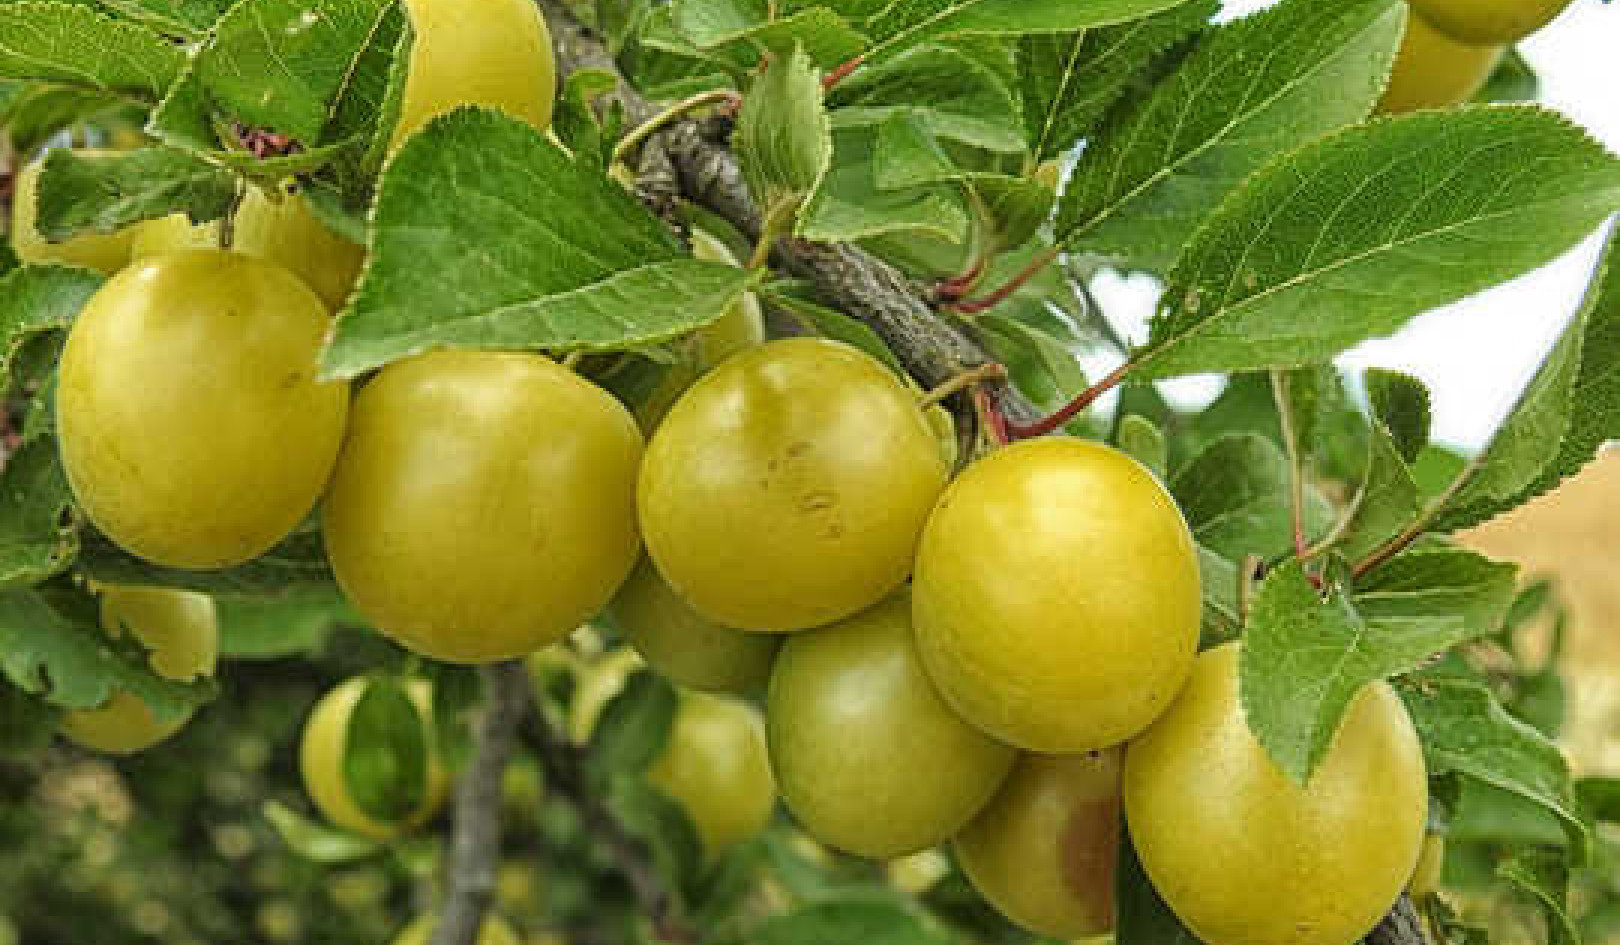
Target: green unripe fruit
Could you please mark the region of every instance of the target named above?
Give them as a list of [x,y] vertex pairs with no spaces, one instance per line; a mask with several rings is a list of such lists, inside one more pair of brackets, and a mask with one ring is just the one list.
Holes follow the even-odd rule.
[[1109,931],[1114,925],[1115,867],[1119,837],[1120,753],[1116,751],[1064,756],[1023,755],[995,798],[954,841],[957,858],[973,885],[990,904],[1014,922],[1038,934],[1059,938],[1079,938]]
[[1124,783],[1125,810],[1140,861],[1157,891],[1199,940],[1210,945],[1351,945],[1360,941],[1388,911],[1415,872],[1430,805],[1422,749],[1401,699],[1383,681],[1365,687],[1351,704],[1324,758],[1303,787],[1283,773],[1251,733],[1239,697],[1239,645],[1229,644],[1201,655],[1188,683],[1171,708],[1127,749]]
[[126,551],[163,566],[190,569],[225,568],[255,558],[283,539],[306,517],[327,484],[345,428],[349,387],[317,380],[317,361],[331,318],[316,295],[287,271],[252,257],[216,251],[188,251],[137,263],[108,281],[86,305],[71,330],[61,361],[57,411],[62,459],[77,500],[93,523]]
[[443,350],[389,365],[362,390],[324,508],[325,540],[337,580],[351,601],[375,626],[414,652],[449,662],[479,663],[521,656],[557,642],[603,608],[638,559],[633,493],[642,440],[628,412],[610,395],[540,354]]
[[769,822],[777,794],[768,761],[763,723],[754,707],[734,699],[694,693],[684,693],[665,748],[647,772],[648,781],[682,805],[693,822],[707,856],[714,857],[762,832]]
[[823,340],[789,339],[741,352],[702,378],[678,401],[652,439],[640,477],[638,507],[648,551],[664,578],[697,612],[723,625],[778,632],[805,629],[847,617],[877,602],[902,583],[910,569],[922,523],[948,476],[936,439],[913,395],[884,366],[849,346]]
[[885,859],[911,854],[944,842],[962,828],[987,802],[1010,770],[1017,754],[959,718],[942,700],[924,671],[913,641],[909,595],[902,592],[862,613],[831,626],[793,635],[786,641],[772,676],[766,713],[771,759],[785,802],[806,831],[822,843],[862,856]]
[[1174,501],[1152,473],[1124,453],[1102,444],[1055,436],[1002,448],[969,467],[943,494],[924,531],[913,584],[914,615],[919,651],[941,694],[964,718],[1003,741],[1032,752],[1079,753],[1117,745],[1142,730],[1170,703],[1188,673],[1199,636],[1202,608],[1199,572],[1192,537]]
[[708,620],[680,599],[657,572],[650,560],[644,557],[617,593],[609,608],[613,618],[629,641],[653,669],[680,685],[703,691],[744,694],[760,691],[770,677],[771,667],[780,643],[778,637],[725,627]]

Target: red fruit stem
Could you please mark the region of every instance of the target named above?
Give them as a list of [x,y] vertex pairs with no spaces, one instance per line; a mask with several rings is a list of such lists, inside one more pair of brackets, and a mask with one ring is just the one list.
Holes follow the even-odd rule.
[[990,294],[979,299],[959,301],[947,305],[946,309],[954,313],[966,315],[978,314],[995,307],[1015,294],[1018,290],[1059,256],[1060,250],[1056,247],[1052,247],[1038,255],[1026,268],[1013,277],[1005,284]]
[[841,82],[860,67],[864,63],[866,56],[862,54],[844,62],[825,75],[822,80],[822,85],[824,92],[829,92]]
[[1135,367],[1134,362],[1126,362],[1106,377],[1089,388],[1059,410],[1042,419],[1029,424],[1008,420],[1007,429],[1012,439],[1018,440],[1042,437],[1053,433],[1088,408],[1102,396],[1123,381]]

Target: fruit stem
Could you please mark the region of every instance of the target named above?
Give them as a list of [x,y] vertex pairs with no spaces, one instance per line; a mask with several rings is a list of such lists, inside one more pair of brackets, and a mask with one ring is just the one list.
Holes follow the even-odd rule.
[[503,779],[518,728],[529,709],[529,677],[524,663],[518,659],[481,668],[488,701],[476,724],[471,759],[460,777],[456,795],[447,869],[447,888],[441,915],[431,939],[431,945],[475,945],[494,892],[500,845]]
[[988,363],[962,372],[927,392],[919,402],[919,409],[926,410],[939,404],[949,397],[965,389],[984,383],[1006,379],[1007,375],[1005,367],[998,363]]
[[1008,421],[993,401],[987,389],[981,385],[976,385],[971,388],[971,398],[981,427],[993,447],[1006,446],[1011,440],[1008,429]]
[[1254,554],[1249,554],[1241,561],[1237,577],[1237,605],[1240,628],[1247,625],[1256,585],[1264,568],[1264,559]]
[[829,92],[865,63],[865,54],[861,54],[841,64],[825,75],[822,80],[823,92]]
[[936,287],[936,293],[940,299],[953,302],[959,300],[976,285],[987,267],[988,259],[987,255],[980,255],[968,269],[957,275],[942,280]]
[[1044,418],[1029,424],[1007,421],[1007,429],[1012,439],[1019,440],[1045,436],[1057,430],[1088,408],[1110,390],[1126,379],[1135,366],[1134,362],[1128,361],[1083,392],[1068,404]]
[[1306,560],[1311,552],[1305,532],[1304,511],[1304,470],[1297,429],[1290,393],[1290,379],[1285,371],[1273,370],[1269,373],[1289,468],[1290,509],[1295,552],[1301,560]]
[[1058,258],[1061,252],[1058,247],[1051,247],[1037,255],[1028,266],[1010,279],[1003,285],[990,294],[978,299],[953,302],[944,307],[949,311],[957,314],[966,315],[978,314],[993,308],[1011,297],[1030,280]]
[[218,236],[218,249],[229,252],[234,246],[236,223],[236,217],[245,199],[247,185],[245,179],[238,178],[233,196],[221,220]]
[[797,196],[788,196],[779,200],[769,208],[765,215],[761,231],[747,266],[748,271],[756,272],[766,268],[777,239],[786,234],[798,211],[801,199]]
[[703,92],[668,107],[634,129],[617,143],[613,151],[611,163],[624,163],[629,155],[659,129],[682,117],[689,112],[706,105],[723,103],[735,106],[741,103],[741,95],[733,89],[716,89]]
[[1355,566],[1352,572],[1352,579],[1359,579],[1400,553],[1421,537],[1439,515],[1472,479],[1483,465],[1483,452],[1474,457],[1445,491],[1432,500],[1408,527]]

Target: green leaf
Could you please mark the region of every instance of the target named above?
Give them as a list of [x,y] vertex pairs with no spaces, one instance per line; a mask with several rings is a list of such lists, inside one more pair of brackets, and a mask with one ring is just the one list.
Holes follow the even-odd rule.
[[1620,229],[1614,230],[1582,306],[1480,458],[1481,465],[1436,523],[1436,530],[1456,530],[1482,522],[1544,494],[1592,460],[1604,442],[1620,436],[1620,261]]
[[366,271],[339,321],[322,361],[325,377],[350,377],[396,359],[438,347],[611,351],[644,346],[685,334],[716,320],[755,277],[734,267],[693,260],[671,232],[602,171],[575,161],[529,126],[494,110],[462,109],[436,120],[406,143],[389,162],[371,218],[370,258]]
[[363,143],[354,138],[326,145],[305,147],[285,155],[260,157],[245,149],[239,140],[222,141],[221,133],[235,137],[236,130],[227,127],[213,111],[209,93],[198,71],[198,59],[194,56],[148,119],[145,131],[165,144],[205,155],[207,159],[245,175],[268,179],[312,172],[338,160]]
[[1559,818],[1544,807],[1520,796],[1466,776],[1455,777],[1459,785],[1446,832],[1447,840],[1453,843],[1470,844],[1480,843],[1509,846],[1537,845],[1567,847],[1569,839]]
[[1153,422],[1139,415],[1132,414],[1123,418],[1116,430],[1116,441],[1120,448],[1152,471],[1161,479],[1167,478],[1168,444],[1164,434]]
[[1460,627],[1469,639],[1491,635],[1500,629],[1513,600],[1518,572],[1517,565],[1496,561],[1466,549],[1441,545],[1411,548],[1362,577],[1356,589],[1355,606],[1370,622],[1397,626],[1431,622]]
[[327,826],[304,817],[279,802],[267,800],[263,807],[263,816],[292,851],[311,862],[326,864],[338,864],[367,858],[382,848],[379,842]]
[[431,682],[433,738],[438,760],[450,771],[461,770],[471,757],[473,750],[471,732],[475,713],[485,702],[485,688],[475,667],[429,661],[422,666],[423,675]]
[[1428,442],[1431,424],[1430,393],[1421,380],[1400,372],[1373,367],[1364,373],[1364,382],[1373,415],[1386,427],[1398,455],[1408,464],[1415,462]]
[[1543,849],[1519,849],[1507,860],[1498,866],[1498,875],[1529,895],[1540,907],[1546,921],[1548,945],[1580,945],[1582,938],[1570,917],[1569,894],[1570,871],[1568,860],[1557,852]]
[[1036,161],[1045,161],[1065,154],[1090,133],[1151,62],[1201,29],[1220,10],[1218,0],[1190,0],[1159,14],[1115,26],[1063,34],[1032,35],[1023,39],[1019,47],[1019,68],[1022,84],[1022,115],[1030,151]]
[[739,117],[734,139],[738,159],[751,190],[760,206],[769,212],[789,201],[798,201],[815,191],[831,163],[833,150],[830,126],[823,100],[823,89],[817,70],[801,48],[796,48],[790,56],[777,58],[750,89]]
[[0,686],[0,759],[18,759],[39,751],[49,745],[57,729],[58,713],[53,707],[16,687],[6,684]]
[[69,149],[54,150],[46,157],[39,183],[38,228],[49,240],[64,240],[82,232],[111,233],[141,221],[160,218],[184,211],[194,223],[204,223],[223,218],[235,198],[238,180],[236,175],[187,152],[162,147],[99,155],[85,155]]
[[848,895],[801,907],[795,911],[768,919],[757,927],[749,940],[751,945],[828,945],[832,943],[861,943],[865,945],[952,945],[955,939],[947,935],[932,922],[898,899],[874,895]]
[[1421,497],[1419,488],[1387,427],[1381,422],[1374,422],[1370,437],[1366,472],[1361,488],[1354,500],[1346,526],[1336,542],[1336,547],[1350,560],[1359,561],[1370,555],[1413,523],[1420,512]]
[[630,833],[646,844],[659,876],[673,878],[672,886],[684,897],[687,887],[679,881],[700,875],[703,861],[700,836],[683,806],[635,775],[621,773],[611,776],[607,782],[605,802],[610,814]]
[[0,4],[0,77],[33,80],[84,90],[113,94],[145,102],[156,102],[179,75],[186,58],[182,49],[144,26],[118,21],[88,6],[57,2],[15,2]]
[[814,334],[851,345],[884,364],[902,378],[910,377],[891,349],[869,326],[864,323],[813,301],[814,286],[804,283],[773,283],[766,286],[761,294],[769,303],[785,310],[793,317],[808,325]]
[[876,180],[878,137],[875,127],[858,127],[837,131],[833,136],[834,150],[832,164],[797,220],[796,235],[802,238],[829,243],[854,241],[894,232],[918,232],[935,234],[954,243],[965,242],[971,222],[961,191],[952,184],[933,184],[907,188],[885,189]]
[[250,127],[278,131],[310,145],[319,141],[354,65],[392,4],[386,0],[254,0],[237,4],[215,25],[210,42],[197,54],[196,71],[215,110]]
[[1421,737],[1431,777],[1457,772],[1534,801],[1560,817],[1570,836],[1584,843],[1588,830],[1579,814],[1567,765],[1557,745],[1528,725],[1511,717],[1483,683],[1428,673],[1404,679],[1398,687]]
[[834,88],[828,98],[834,127],[841,129],[882,123],[899,112],[910,112],[930,134],[996,152],[1016,152],[1024,148],[1024,134],[1016,101],[1009,86],[976,58],[957,48],[930,44],[910,51],[889,61],[863,68]]
[[876,42],[868,54],[874,60],[889,56],[933,38],[970,35],[1016,36],[1037,33],[1063,33],[1117,24],[1147,16],[1178,4],[1179,0],[975,0],[899,0],[874,11],[864,26]]
[[610,129],[604,127],[594,106],[595,101],[602,96],[617,89],[619,81],[615,74],[603,69],[583,68],[570,73],[556,104],[552,128],[566,147],[583,161],[606,171],[611,162],[615,137]]
[[338,175],[345,182],[344,190],[350,206],[363,208],[369,199],[371,187],[384,162],[401,109],[414,37],[401,2],[387,2],[366,42],[357,53],[343,89],[323,133],[323,142],[355,141],[357,145],[342,152],[337,159]]
[[1114,945],[1203,945],[1200,941],[1187,929],[1160,896],[1147,875],[1127,834],[1120,845],[1118,866],[1115,878],[1116,924],[1114,932]]
[[29,443],[0,463],[0,590],[35,585],[67,568],[77,554],[79,543],[70,489],[58,456],[56,442],[46,437]]
[[[1272,441],[1256,434],[1238,434],[1219,437],[1177,472],[1169,484],[1199,543],[1236,562],[1251,553],[1268,559],[1294,548],[1288,463],[1281,449]],[[1331,520],[1332,508],[1316,490],[1307,487],[1305,518],[1307,537],[1319,535]]]
[[193,571],[161,567],[132,556],[92,529],[87,529],[81,534],[82,548],[77,563],[78,569],[91,579],[110,584],[169,587],[215,594],[259,595],[276,593],[306,585],[330,585],[334,579],[326,558],[321,535],[313,532],[296,533],[258,558],[237,567],[213,571]]
[[340,623],[364,624],[333,585],[310,584],[291,588],[276,594],[228,594],[215,597],[219,623],[221,656],[232,659],[268,659],[313,652],[319,648],[328,632]]
[[[1042,227],[1049,221],[1056,194],[1044,184],[1032,179],[997,174],[973,173],[964,180],[977,205],[979,221],[987,240],[997,247],[1020,247],[1039,241],[1041,250],[1046,248],[1044,241],[1037,239]],[[1062,300],[1054,299],[1052,304],[1063,308]]]
[[216,23],[232,5],[232,0],[99,0],[99,4],[117,12],[125,18],[140,22],[166,34],[176,34],[189,38],[199,37]]
[[663,752],[671,732],[678,705],[677,693],[668,681],[654,673],[643,671],[632,674],[619,693],[604,709],[590,740],[590,762],[595,773],[604,780],[618,773],[638,774],[646,770]]
[[172,722],[212,698],[216,688],[211,678],[180,682],[157,676],[147,663],[147,651],[130,637],[112,640],[100,629],[97,602],[88,592],[27,589],[0,592],[0,668],[13,684],[63,708],[94,708],[102,705],[117,691],[127,691],[146,703],[159,723]]
[[868,39],[835,11],[823,6],[815,6],[772,20],[768,4],[762,0],[675,0],[670,6],[669,16],[674,27],[697,49],[711,49],[736,44],[753,44],[776,55],[791,54],[795,46],[802,46],[809,59],[820,66],[831,68],[857,56],[866,46]]
[[343,738],[343,775],[349,794],[364,813],[384,823],[400,823],[421,807],[428,789],[428,750],[426,721],[400,683],[386,677],[370,679],[349,717]]
[[1122,256],[1135,265],[1162,271],[1168,269],[1201,222],[1250,174],[1273,159],[1324,134],[1365,119],[1380,95],[1400,41],[1406,7],[1395,0],[1344,0],[1326,4],[1311,0],[1289,0],[1209,33],[1184,63],[1149,95],[1136,99],[1110,118],[1087,149],[1066,189],[1056,232],[1071,249]]
[[0,392],[10,387],[15,360],[27,343],[44,334],[65,329],[104,281],[98,274],[82,269],[50,265],[35,265],[13,270],[0,279]]
[[1303,785],[1326,754],[1345,712],[1366,685],[1416,667],[1427,657],[1448,648],[1469,635],[1460,622],[1416,621],[1401,624],[1366,620],[1337,587],[1324,596],[1311,584],[1300,561],[1288,561],[1268,574],[1255,598],[1241,653],[1240,674],[1241,696],[1249,727],[1281,770]]
[[1515,47],[1504,57],[1487,82],[1476,95],[1473,101],[1477,103],[1497,103],[1532,102],[1540,97],[1540,80],[1534,69]]
[[721,45],[745,35],[769,22],[772,15],[772,4],[764,0],[674,0],[670,4],[670,14],[675,28],[697,47],[707,47]]
[[873,175],[878,189],[886,191],[925,186],[962,177],[967,172],[949,158],[918,110],[897,109],[879,124],[873,156]]
[[1321,361],[1364,339],[1390,333],[1417,315],[1543,264],[1583,237],[1620,204],[1620,161],[1556,113],[1521,106],[1413,113],[1329,135],[1261,169],[1224,202],[1187,247],[1170,278],[1165,307],[1153,321],[1148,345],[1137,354],[1139,379],[1162,378],[1191,373],[1285,367]]
[[1243,628],[1239,613],[1238,564],[1199,544],[1197,551],[1203,597],[1203,628],[1205,635],[1223,638]]
[[1074,351],[1060,339],[1039,328],[1002,314],[985,314],[977,317],[976,323],[983,333],[983,339],[997,359],[1004,363],[1017,389],[1042,409],[1054,410],[1070,401],[1089,386],[1085,372]]

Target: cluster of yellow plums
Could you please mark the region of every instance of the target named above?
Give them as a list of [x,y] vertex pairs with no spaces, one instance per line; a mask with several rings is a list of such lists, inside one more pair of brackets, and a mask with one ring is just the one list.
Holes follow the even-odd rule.
[[[1349,945],[1372,927],[1414,872],[1423,836],[1428,796],[1418,741],[1401,702],[1381,683],[1361,693],[1316,775],[1303,788],[1284,777],[1249,732],[1238,700],[1236,644],[1197,655],[1201,599],[1194,544],[1176,505],[1151,472],[1109,446],[1064,437],[1024,442],[994,450],[959,473],[917,393],[873,358],[818,338],[763,341],[758,310],[748,298],[686,343],[687,362],[636,412],[551,357],[536,352],[432,351],[388,365],[358,387],[317,377],[318,353],[363,254],[320,226],[295,193],[252,193],[237,217],[232,249],[196,248],[218,235],[175,218],[65,244],[17,242],[24,259],[86,264],[114,274],[75,321],[62,357],[56,416],[64,466],[83,513],[128,553],[174,569],[220,569],[254,559],[291,534],[318,507],[330,562],[346,597],[382,632],[423,656],[466,664],[511,659],[548,648],[604,610],[651,666],[685,687],[669,746],[648,775],[686,806],[708,851],[717,852],[764,827],[778,794],[811,837],[856,855],[894,859],[949,842],[974,885],[1007,916],[1039,933],[1074,939],[1112,926],[1113,867],[1122,813],[1154,885],[1208,945]],[[552,64],[544,26],[528,0],[502,0],[477,19],[454,14],[454,0],[408,0],[416,37],[399,136],[446,108],[469,102],[500,105],[543,129],[550,116]],[[184,679],[212,669],[216,630],[207,598],[149,589],[103,588],[108,628],[140,635],[161,673]],[[332,821],[379,838],[431,816],[447,785],[434,759],[421,809],[401,824],[380,824],[355,805],[343,782],[344,737],[366,683],[355,679],[325,696],[307,724],[300,760],[312,797]],[[72,713],[63,728],[87,744],[127,751],[167,734],[153,719],[138,739],[96,735],[96,716],[119,708]],[[1419,6],[1474,11],[1507,4],[1428,2]],[[723,246],[699,234],[696,252],[725,259]],[[427,725],[428,693],[408,690]],[[490,64],[503,49],[514,69]]]
[[1408,0],[1409,14],[1405,35],[1388,85],[1378,111],[1390,114],[1429,108],[1444,108],[1467,102],[1479,92],[1504,58],[1510,46],[1546,26],[1569,4],[1570,0]]

